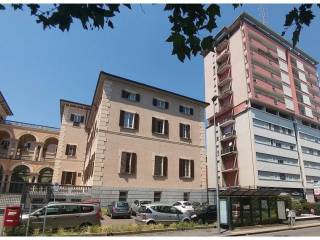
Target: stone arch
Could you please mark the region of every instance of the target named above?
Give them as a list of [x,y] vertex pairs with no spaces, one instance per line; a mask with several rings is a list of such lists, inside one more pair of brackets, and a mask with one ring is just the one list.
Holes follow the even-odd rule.
[[42,168],[39,172],[38,181],[38,183],[52,183],[53,172],[54,170],[50,167],[46,167]]
[[37,137],[32,134],[27,133],[20,136],[18,140],[17,152],[17,156],[19,159],[32,160],[32,158],[34,151],[37,151],[36,145],[37,139]]
[[4,130],[0,129],[0,157],[6,158],[8,155],[9,150],[10,148],[10,142],[11,136],[9,131]]
[[40,141],[38,136],[32,132],[28,131],[29,132],[25,131],[27,132],[22,132],[16,136],[16,139],[20,140],[23,136],[29,135],[33,136],[36,140],[34,141],[39,142]]
[[13,193],[21,193],[24,187],[25,183],[28,183],[30,174],[30,168],[27,166],[22,164],[13,168],[11,177],[10,186],[10,192]]
[[41,158],[42,157],[44,159],[55,159],[59,140],[55,137],[48,137],[44,142],[42,154]]

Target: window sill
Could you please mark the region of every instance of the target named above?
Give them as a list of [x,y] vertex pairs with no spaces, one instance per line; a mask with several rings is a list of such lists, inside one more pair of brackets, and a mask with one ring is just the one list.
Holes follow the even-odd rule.
[[163,133],[153,132],[153,136],[154,135],[158,137],[164,137],[165,138],[169,136],[168,134]]
[[127,127],[121,126],[121,128],[120,126],[121,130],[130,131],[138,131],[138,129]]
[[193,180],[195,178],[191,177],[187,177],[183,176],[185,177],[180,177],[180,179],[185,180]]
[[70,159],[76,159],[77,158],[76,154],[75,156],[69,155],[67,155],[67,158]]
[[168,177],[164,175],[163,175],[153,175],[153,178],[158,179],[164,179]]
[[180,137],[180,140],[184,142],[188,142],[191,143],[192,142],[191,138],[188,138]]

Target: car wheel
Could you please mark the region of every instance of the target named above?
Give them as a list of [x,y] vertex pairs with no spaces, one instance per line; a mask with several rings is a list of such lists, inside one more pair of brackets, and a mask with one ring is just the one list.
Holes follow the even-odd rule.
[[204,222],[202,218],[201,218],[200,219],[199,218],[197,222],[199,223],[197,224],[204,224]]
[[147,225],[153,224],[157,224],[153,221],[149,221],[148,223],[147,221]]
[[188,223],[189,221],[189,219],[185,219],[182,221]]
[[82,223],[79,228],[81,229],[79,230],[85,230],[90,226],[93,224],[87,223]]

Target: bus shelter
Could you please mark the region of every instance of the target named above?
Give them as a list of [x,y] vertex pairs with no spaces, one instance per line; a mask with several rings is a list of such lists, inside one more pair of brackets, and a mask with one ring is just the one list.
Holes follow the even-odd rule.
[[286,215],[285,210],[287,206],[287,202],[283,196],[280,196],[282,190],[268,189],[251,189],[237,188],[235,189],[228,189],[220,192],[220,222],[222,227],[232,229],[235,227],[242,226],[259,225],[264,224],[279,223],[286,219]]

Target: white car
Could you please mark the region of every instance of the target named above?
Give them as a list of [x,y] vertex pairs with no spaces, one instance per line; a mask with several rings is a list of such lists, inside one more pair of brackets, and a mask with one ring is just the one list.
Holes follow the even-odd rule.
[[183,213],[193,213],[194,211],[194,209],[191,203],[187,201],[178,201],[176,202],[172,205]]

